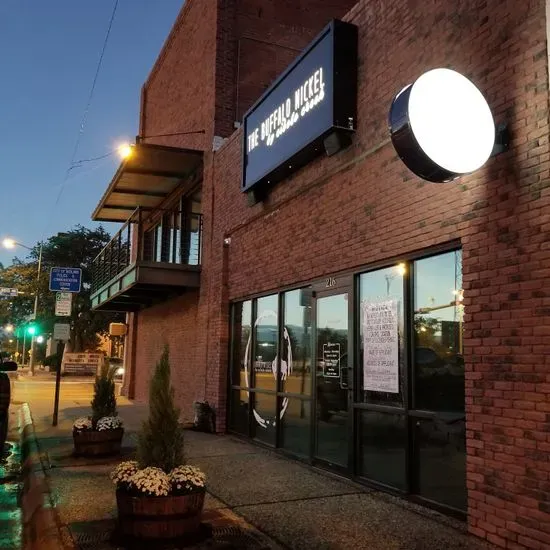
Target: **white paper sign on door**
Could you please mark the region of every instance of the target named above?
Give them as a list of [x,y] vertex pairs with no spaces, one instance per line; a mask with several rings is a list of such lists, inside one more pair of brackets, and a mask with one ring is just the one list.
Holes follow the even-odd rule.
[[363,361],[363,382],[364,390],[391,393],[399,393],[399,351],[398,328],[398,304],[396,300],[387,300],[378,302],[363,302],[363,344],[364,348]]

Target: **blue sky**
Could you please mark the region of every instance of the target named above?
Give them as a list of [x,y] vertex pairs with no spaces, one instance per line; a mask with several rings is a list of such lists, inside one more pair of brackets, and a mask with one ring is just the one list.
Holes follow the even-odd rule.
[[[98,225],[90,221],[90,215],[119,164],[116,155],[73,171],[66,182],[58,206],[53,208],[71,158],[115,0],[0,0],[0,239],[8,235],[30,246],[42,239],[80,223],[88,227]],[[137,135],[140,91],[184,0],[120,0],[76,160],[100,156],[114,150],[120,142],[131,140]],[[0,262],[7,266],[15,254],[0,248]],[[17,255],[24,258],[25,249],[19,249]],[[108,225],[110,232],[117,226]]]

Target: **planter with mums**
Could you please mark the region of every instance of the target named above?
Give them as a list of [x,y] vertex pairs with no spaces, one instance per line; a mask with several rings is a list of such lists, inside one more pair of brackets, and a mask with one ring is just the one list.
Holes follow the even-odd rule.
[[168,347],[164,351],[151,380],[149,402],[149,418],[143,424],[139,438],[137,461],[131,461],[120,463],[110,475],[115,484],[118,515],[118,535],[126,538],[163,540],[200,537],[201,519],[205,495],[205,475],[196,467],[184,464],[183,453],[183,428],[179,421],[179,411],[174,404],[174,391],[171,385]]
[[124,432],[122,421],[117,416],[115,391],[114,372],[106,362],[96,379],[94,386],[94,397],[91,404],[92,408],[92,416],[78,418],[73,425],[74,455],[79,456],[89,457],[111,455],[120,453],[122,439]]

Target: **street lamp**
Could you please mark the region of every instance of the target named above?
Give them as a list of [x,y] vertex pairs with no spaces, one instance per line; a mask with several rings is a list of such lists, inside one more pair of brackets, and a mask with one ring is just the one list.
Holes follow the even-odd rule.
[[[43,245],[40,241],[39,248],[39,254],[37,272],[37,279],[36,281],[37,285],[35,295],[33,315],[34,320],[36,321],[37,315],[39,292],[39,287],[41,270],[42,258]],[[3,240],[3,246],[8,249],[12,249],[18,246],[25,248],[31,251],[34,249],[13,239],[8,237]],[[31,372],[34,376],[35,349],[34,351],[35,340],[35,336],[32,332],[30,365]]]
[[125,144],[120,145],[117,150],[120,157],[124,160],[128,158],[132,155],[133,151],[133,146],[130,144],[125,143]]
[[6,333],[12,333],[14,330],[14,326],[11,324],[9,324],[5,326],[4,329]]

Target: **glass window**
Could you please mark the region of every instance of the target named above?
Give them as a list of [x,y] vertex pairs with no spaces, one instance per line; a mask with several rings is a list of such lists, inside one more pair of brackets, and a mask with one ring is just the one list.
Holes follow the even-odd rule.
[[155,236],[155,246],[154,261],[158,262],[162,262],[162,254],[163,236],[162,225],[160,224],[154,228]]
[[349,424],[348,419],[349,402],[348,381],[348,368],[349,310],[348,293],[343,293],[316,298],[316,348],[317,352],[316,379],[316,456],[323,460],[344,466],[348,463]]
[[248,388],[250,380],[250,371],[251,337],[252,301],[241,302],[234,304],[233,309],[232,352],[231,371],[231,384]]
[[380,483],[403,490],[406,489],[406,423],[404,415],[382,413],[371,411],[361,411],[359,424],[360,462],[360,472],[362,476]]
[[249,409],[248,393],[244,390],[230,390],[230,411],[229,426],[230,430],[244,435],[248,435]]
[[254,327],[255,333],[254,368],[255,388],[277,391],[277,365],[278,343],[278,294],[257,299],[257,315]]
[[280,397],[280,405],[282,425],[281,434],[282,439],[281,446],[285,449],[292,452],[306,457],[310,455],[311,414],[311,401],[306,399]]
[[183,225],[185,229],[181,242],[183,262],[192,265],[196,265],[200,264],[201,244],[202,218],[201,214],[202,210],[202,191],[200,190],[189,196],[182,198]]
[[308,293],[301,290],[294,290],[284,294],[284,317],[283,340],[283,352],[281,358],[281,391],[304,395],[311,395],[311,306]]
[[439,418],[434,420],[430,419],[414,419],[416,450],[419,462],[418,481],[420,495],[426,498],[460,510],[467,510],[466,471],[465,418],[457,420],[452,418]]
[[276,442],[276,396],[273,394],[267,394],[260,392],[255,392],[251,394],[252,400],[254,404],[253,413],[254,418],[252,422],[252,437],[260,441],[269,445],[275,446]]
[[404,325],[403,277],[406,271],[406,264],[399,264],[392,267],[363,274],[360,277],[360,348],[358,366],[360,383],[358,392],[360,401],[370,403],[403,406],[406,375]]
[[461,251],[456,251],[416,261],[414,267],[414,336],[415,340],[414,355],[414,407],[418,409],[446,412],[464,413],[464,390],[465,386],[462,333],[463,329],[463,299],[461,263],[462,257]]

